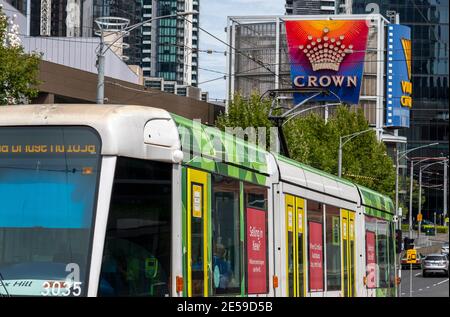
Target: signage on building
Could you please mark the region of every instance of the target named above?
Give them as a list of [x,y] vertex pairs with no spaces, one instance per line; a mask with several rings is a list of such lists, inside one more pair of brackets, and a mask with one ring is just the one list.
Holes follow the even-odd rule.
[[247,249],[248,263],[247,267],[248,273],[248,294],[256,294],[267,293],[267,261],[266,234],[267,230],[266,225],[266,211],[251,208],[247,208]]
[[387,47],[386,70],[386,127],[409,127],[410,123],[410,110],[412,103],[411,58],[411,32],[410,27],[396,24],[388,25]]
[[[302,20],[285,22],[291,69],[291,80],[294,88],[323,88],[329,90],[328,94],[315,97],[313,101],[320,101],[343,102],[349,104],[357,104],[359,100],[368,33],[368,26],[365,20]],[[299,103],[312,95],[294,93],[294,103]]]

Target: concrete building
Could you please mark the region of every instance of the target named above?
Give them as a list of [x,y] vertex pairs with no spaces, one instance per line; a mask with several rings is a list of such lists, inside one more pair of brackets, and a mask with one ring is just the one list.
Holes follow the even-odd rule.
[[[324,19],[322,15],[293,16],[229,17],[227,32],[229,44],[237,49],[238,53],[234,50],[230,50],[227,55],[228,74],[227,79],[227,88],[229,100],[236,91],[246,95],[250,95],[253,90],[263,93],[271,89],[292,88],[291,74],[286,37],[285,21],[294,20],[309,20]],[[384,84],[385,66],[384,62],[385,36],[385,27],[389,22],[380,15],[376,15],[370,24],[369,29],[359,104],[354,106],[362,108],[370,126],[381,129],[384,123]],[[340,15],[335,18],[341,20],[351,19],[356,20],[366,20],[366,15]]]
[[[398,147],[400,151],[432,143],[439,142],[436,146],[424,148],[414,152],[414,157],[433,157],[449,155],[449,110],[448,106],[449,92],[449,1],[411,1],[413,2],[382,0],[339,0],[339,13],[356,14],[380,13],[393,23],[398,18],[400,23],[411,28],[412,52],[412,69],[413,103],[410,116],[410,129],[399,129],[396,134],[404,137],[407,142]],[[435,174],[427,179],[431,187],[424,189],[426,198],[423,210],[425,218],[432,219],[433,213],[442,214],[443,204],[442,178],[438,174],[442,174],[442,168],[438,165],[429,169]],[[335,1],[293,0],[286,0],[286,14],[330,14],[330,8],[323,6],[324,2],[335,5]],[[406,161],[404,160],[400,166],[406,176]],[[404,190],[403,194],[406,198],[408,193]],[[414,214],[418,213],[415,205]],[[391,156],[394,149],[390,148]]]
[[286,9],[285,14],[288,15],[300,15],[323,14],[335,14],[336,4],[339,8],[339,13],[346,13],[346,3],[353,1],[351,0],[290,0],[286,0],[285,9]]
[[[19,26],[21,43],[26,53],[37,52],[42,54],[42,60],[39,67],[39,95],[30,103],[95,103],[97,82],[96,56],[95,51],[99,43],[99,39],[79,37],[75,38],[61,37],[27,36],[21,31],[27,28],[27,17],[10,4],[0,0],[3,10],[10,19],[15,16],[14,20]],[[128,65],[110,49],[106,54],[105,71],[105,93],[106,103],[113,104],[131,104],[158,107],[192,119],[201,119],[203,123],[213,124],[218,114],[222,112],[224,108],[201,100],[201,93],[198,88],[179,85],[175,82],[164,83],[164,79],[159,79],[163,89],[159,88],[155,89],[144,87],[142,70],[138,66]]]

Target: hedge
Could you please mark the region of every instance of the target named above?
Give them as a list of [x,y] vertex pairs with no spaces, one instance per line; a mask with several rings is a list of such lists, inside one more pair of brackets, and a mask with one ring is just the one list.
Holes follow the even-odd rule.
[[[448,233],[448,227],[446,226],[436,226],[436,229],[437,233]],[[428,229],[432,229],[435,227],[431,225],[426,225],[422,227],[424,231],[425,230]]]

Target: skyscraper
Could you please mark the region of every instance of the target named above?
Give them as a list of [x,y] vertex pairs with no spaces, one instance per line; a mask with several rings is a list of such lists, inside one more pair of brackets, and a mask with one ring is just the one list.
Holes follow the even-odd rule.
[[[448,106],[449,90],[449,0],[438,1],[424,0],[403,1],[381,0],[352,0],[351,9],[354,14],[365,13],[367,6],[374,3],[378,5],[380,13],[386,16],[394,12],[400,15],[400,23],[411,27],[412,57],[413,105],[411,109],[410,128],[398,131],[400,134],[406,136],[408,140],[407,147],[411,148],[432,143],[439,142],[439,145],[418,150],[412,153],[412,157],[426,157],[449,156],[449,110]],[[436,189],[434,185],[443,185],[442,165],[435,165],[433,169],[426,169],[433,174],[427,174],[427,182],[433,188],[425,188],[426,201],[422,209],[425,218],[433,220],[434,211],[439,215],[443,209],[443,194],[442,187]]]
[[[158,19],[144,25],[142,32],[143,36],[142,41],[142,66],[145,77],[159,77],[169,81],[175,81],[181,85],[188,85],[197,86],[198,82],[198,38],[199,14],[182,17],[174,17],[163,19]],[[194,11],[199,12],[199,0],[143,0],[143,19],[146,20],[160,16],[171,15],[180,12]]]
[[[399,13],[400,23],[411,27],[413,103],[410,115],[410,129],[398,129],[398,134],[407,137],[407,148],[409,149],[419,146],[439,142],[439,145],[418,150],[411,153],[413,157],[426,157],[449,156],[449,110],[448,106],[449,92],[449,1],[415,0],[410,1],[396,0],[339,0],[340,13],[357,14],[379,13],[394,22],[392,18]],[[427,170],[432,172],[427,179],[432,188],[424,188],[426,200],[422,210],[425,218],[432,219],[434,212],[442,213],[443,207],[443,188],[435,185],[443,185],[442,166],[437,165]],[[330,13],[326,7],[321,5],[326,1],[302,0],[286,0],[286,14],[325,14]],[[329,1],[330,6],[334,7],[335,1]],[[415,214],[418,206],[414,206]],[[403,169],[407,168],[404,164]]]

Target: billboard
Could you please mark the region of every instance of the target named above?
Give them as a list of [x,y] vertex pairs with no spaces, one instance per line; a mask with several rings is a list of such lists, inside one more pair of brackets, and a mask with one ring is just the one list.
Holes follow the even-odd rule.
[[311,292],[318,292],[324,290],[324,284],[323,261],[323,237],[322,224],[315,222],[309,222],[309,228],[308,226],[309,234],[309,283]]
[[370,288],[376,288],[376,280],[377,282],[376,269],[377,266],[376,261],[376,252],[375,237],[375,233],[370,231],[366,231],[366,261],[367,283],[367,287]]
[[[357,104],[359,100],[368,33],[368,26],[365,20],[295,20],[293,21],[285,21],[286,33],[289,52],[292,84],[294,88],[324,88],[331,92],[327,95],[316,96],[312,101],[320,101],[343,102],[349,104]],[[311,96],[295,92],[293,101],[297,104]]]
[[410,110],[412,103],[411,58],[411,32],[410,27],[402,25],[394,24],[388,26],[387,47],[386,74],[386,127],[409,127],[410,123]]
[[247,208],[246,212],[247,234],[247,250],[248,262],[247,266],[248,278],[248,294],[263,294],[267,293],[267,257],[266,234],[267,230],[266,225],[266,211],[251,208]]

